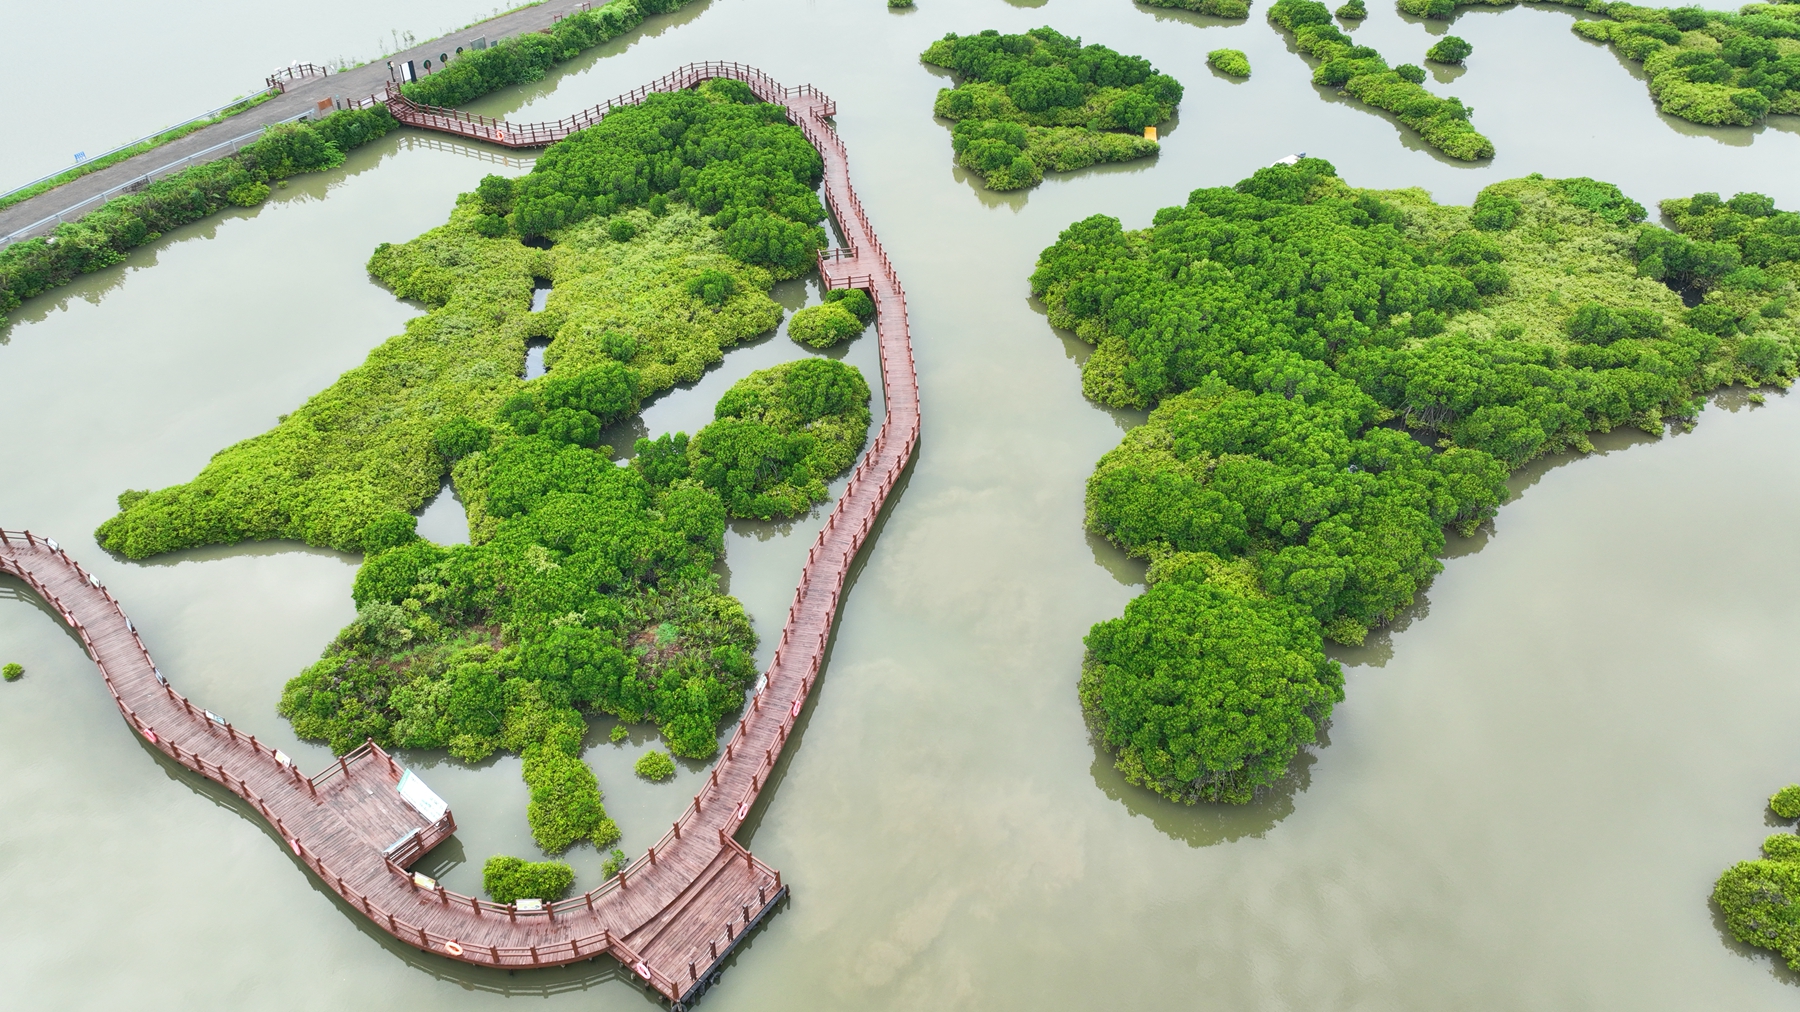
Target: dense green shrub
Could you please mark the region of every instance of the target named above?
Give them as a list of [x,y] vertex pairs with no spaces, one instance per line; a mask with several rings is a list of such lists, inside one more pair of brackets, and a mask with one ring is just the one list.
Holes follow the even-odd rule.
[[1204,552],[1228,558],[1251,552],[1262,585],[1334,628],[1334,637],[1360,640],[1362,630],[1389,620],[1436,574],[1446,525],[1469,531],[1505,499],[1505,467],[1480,449],[1435,453],[1403,433],[1369,425],[1379,407],[1354,385],[1325,376],[1305,395],[1237,390],[1214,377],[1161,403],[1149,420],[1100,460],[1087,488],[1087,527],[1136,555],[1155,559],[1182,552]]
[[1234,19],[1241,19],[1248,16],[1249,4],[1248,0],[1136,0],[1147,6],[1183,9],[1211,16]]
[[[1203,701],[1222,699],[1215,675],[1160,668],[1192,651],[1151,632],[1191,636],[1238,671],[1245,657],[1291,658],[1295,644],[1320,635],[1349,644],[1393,618],[1437,572],[1448,526],[1468,534],[1504,500],[1507,469],[1559,449],[1590,450],[1588,435],[1626,424],[1662,433],[1667,419],[1690,424],[1701,395],[1727,382],[1787,383],[1795,371],[1798,338],[1789,300],[1800,263],[1771,258],[1745,278],[1740,258],[1720,251],[1680,259],[1680,243],[1729,245],[1772,258],[1786,252],[1784,213],[1759,194],[1710,195],[1664,204],[1680,233],[1644,226],[1645,209],[1614,186],[1587,178],[1498,182],[1481,192],[1473,208],[1435,205],[1423,191],[1363,191],[1344,185],[1328,162],[1306,159],[1261,170],[1235,187],[1194,190],[1185,206],[1161,209],[1144,232],[1126,232],[1115,219],[1097,215],[1071,225],[1041,256],[1031,280],[1053,323],[1097,347],[1082,368],[1089,398],[1116,407],[1155,408],[1097,466],[1087,488],[1087,527],[1152,564],[1140,621],[1098,625],[1091,639],[1081,699],[1097,731],[1133,780],[1182,799],[1244,800],[1272,780],[1328,712],[1311,703],[1272,705],[1258,728],[1263,751],[1241,753],[1224,733],[1157,729],[1164,714],[1179,727],[1229,720]],[[1701,308],[1716,307],[1725,324],[1716,334],[1697,329],[1674,290],[1647,274],[1656,255],[1705,264],[1717,281]],[[1242,613],[1247,606],[1217,595],[1158,589],[1173,579],[1223,587],[1239,598],[1271,601],[1306,634],[1279,647]],[[1140,628],[1139,639],[1096,639],[1102,628]]]
[[1368,14],[1364,0],[1347,0],[1347,2],[1339,6],[1334,12],[1336,17],[1349,21],[1365,20]]
[[[1800,838],[1789,832],[1767,836],[1761,848],[1765,859],[1739,862],[1719,877],[1711,898],[1724,916],[1726,926],[1739,942],[1775,951],[1793,969],[1800,970]],[[1789,785],[1770,798],[1770,808],[1782,818],[1800,817],[1800,785]]]
[[766,518],[799,516],[827,497],[825,481],[849,468],[866,439],[870,422],[868,386],[857,369],[831,359],[804,359],[753,373],[730,388],[715,407],[715,419],[686,445],[687,475],[720,495],[730,516]]
[[823,303],[837,305],[849,311],[865,325],[874,321],[876,314],[876,307],[870,295],[861,289],[851,288],[828,290],[823,297]]
[[488,859],[483,865],[483,888],[495,902],[510,903],[520,899],[533,898],[550,901],[562,898],[574,884],[574,872],[570,866],[561,862],[528,862],[515,857],[496,855]]
[[1233,49],[1217,49],[1208,53],[1207,62],[1217,70],[1231,76],[1246,78],[1250,76],[1251,70],[1247,56],[1242,51]]
[[15,681],[20,679],[24,675],[24,670],[23,666],[15,662],[9,662],[0,668],[0,677],[7,681]]
[[826,303],[798,310],[789,322],[788,335],[797,342],[810,347],[821,349],[832,347],[861,333],[867,325],[853,313],[838,303]]
[[653,781],[663,781],[672,778],[676,772],[675,764],[668,754],[660,751],[650,750],[640,757],[634,765],[634,772],[642,778]]
[[1721,875],[1712,894],[1713,901],[1725,915],[1726,925],[1738,942],[1776,951],[1791,969],[1800,970],[1800,863],[1786,860],[1741,861]]
[[1336,87],[1365,103],[1392,113],[1400,122],[1418,132],[1428,143],[1454,158],[1470,161],[1494,156],[1491,142],[1471,126],[1472,111],[1455,98],[1439,98],[1422,87],[1423,74],[1404,74],[1390,67],[1375,50],[1355,45],[1350,37],[1331,24],[1330,10],[1316,0],[1278,0],[1269,9],[1268,20],[1291,34],[1298,49],[1321,62],[1313,74],[1313,83]]
[[993,29],[971,36],[946,35],[921,54],[924,62],[956,71],[962,77],[956,87],[939,90],[934,113],[955,122],[952,138],[958,164],[980,175],[990,189],[1009,190],[1037,185],[1045,170],[1070,171],[1100,162],[1132,160],[1158,151],[1157,143],[1140,136],[1144,129],[1171,117],[1182,96],[1182,86],[1141,58],[1120,54],[1098,44],[1086,46],[1045,26],[1020,35],[1002,35]]
[[1429,48],[1425,55],[1427,60],[1447,64],[1461,64],[1473,52],[1473,46],[1465,40],[1457,36],[1446,36]]
[[1247,803],[1259,789],[1280,780],[1299,748],[1314,743],[1318,729],[1343,695],[1340,666],[1324,657],[1317,623],[1303,611],[1279,599],[1243,594],[1226,585],[1168,578],[1128,604],[1122,618],[1096,624],[1085,640],[1089,652],[1079,685],[1083,711],[1097,738],[1119,755],[1119,767],[1131,781],[1175,800]]
[[[651,95],[642,104],[617,110],[595,125],[546,150],[529,174],[514,183],[507,223],[522,236],[547,235],[594,217],[608,218],[627,208],[646,206],[656,197],[680,199],[706,215],[725,233],[725,250],[736,260],[765,266],[779,277],[795,277],[813,266],[816,251],[824,247],[824,208],[815,192],[824,172],[821,158],[780,106],[742,101],[749,93],[728,87],[742,82],[713,81],[694,91]],[[622,243],[661,215],[644,219],[614,218],[607,234]]]
[[334,113],[317,124],[299,123],[271,125],[260,139],[234,155],[188,168],[153,182],[139,192],[116,197],[77,220],[59,225],[51,235],[19,242],[0,250],[0,327],[5,325],[5,314],[18,307],[23,300],[62,285],[76,277],[121,262],[129,250],[156,239],[173,228],[195,222],[229,206],[253,206],[269,196],[268,183],[300,172],[324,170],[342,163],[345,151],[381,136],[397,125],[384,106]]
[[589,48],[619,36],[641,24],[645,15],[670,12],[684,6],[688,0],[613,0],[592,10],[572,12],[543,31],[503,38],[487,49],[462,53],[434,74],[402,86],[403,94],[419,103],[441,106],[460,105],[505,86],[541,80],[551,66],[573,59]]
[[[1669,10],[1613,0],[1544,0],[1606,16],[1599,20],[1576,20],[1570,27],[1578,35],[1611,45],[1622,57],[1643,64],[1651,92],[1662,112],[1707,125],[1750,125],[1773,113],[1800,114],[1800,16],[1800,4],[1749,3],[1733,13],[1688,6]],[[1416,16],[1447,19],[1463,6],[1512,4],[1513,0],[1400,0],[1400,9]]]

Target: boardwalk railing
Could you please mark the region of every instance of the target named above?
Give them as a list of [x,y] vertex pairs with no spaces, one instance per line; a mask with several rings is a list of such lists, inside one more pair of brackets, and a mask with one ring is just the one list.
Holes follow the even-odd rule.
[[849,571],[917,446],[920,416],[903,289],[849,182],[846,151],[827,122],[835,104],[811,87],[789,89],[742,64],[694,64],[607,104],[555,124],[516,126],[446,110],[400,105],[403,122],[465,137],[484,129],[528,138],[564,135],[622,105],[720,75],[745,81],[766,101],[780,100],[824,160],[826,199],[847,243],[818,257],[826,286],[866,288],[874,302],[887,416],[811,548],[772,662],[719,760],[689,805],[655,844],[612,879],[578,897],[545,904],[499,904],[451,891],[408,868],[456,829],[449,811],[431,820],[399,795],[400,766],[372,741],[345,754],[314,777],[302,775],[287,757],[174,692],[113,595],[54,542],[27,532],[0,531],[0,570],[20,576],[78,633],[127,721],[151,746],[241,797],[272,825],[295,856],[352,907],[401,941],[463,962],[507,968],[556,965],[608,953],[677,1009],[687,1009],[717,978],[732,951],[788,894],[780,875],[733,839],[769,782],[817,680]]
[[794,97],[813,99],[824,104],[823,117],[835,116],[835,104],[809,85],[790,90],[757,69],[739,63],[707,62],[686,65],[655,81],[552,123],[511,124],[507,121],[451,108],[422,105],[404,97],[397,85],[389,83],[385,101],[394,117],[403,124],[515,148],[543,147],[561,141],[577,131],[593,126],[615,109],[639,104],[651,94],[682,91],[714,78],[729,78],[745,82],[761,100],[785,105]]

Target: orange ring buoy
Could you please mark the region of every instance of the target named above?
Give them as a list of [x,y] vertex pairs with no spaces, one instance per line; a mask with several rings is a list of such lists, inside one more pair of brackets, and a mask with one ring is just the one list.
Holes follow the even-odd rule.
[[464,950],[456,940],[453,939],[448,941],[444,944],[444,950],[450,955],[454,957],[460,957]]

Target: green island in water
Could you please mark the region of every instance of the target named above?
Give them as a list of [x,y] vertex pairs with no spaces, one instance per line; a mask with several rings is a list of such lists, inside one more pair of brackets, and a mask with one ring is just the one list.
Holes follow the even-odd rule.
[[[586,712],[656,724],[673,755],[702,760],[716,753],[719,724],[739,709],[756,674],[750,619],[714,575],[727,517],[794,517],[827,500],[825,481],[849,469],[869,434],[871,389],[853,366],[812,357],[756,372],[729,388],[702,430],[639,440],[630,466],[615,466],[602,433],[678,383],[697,379],[732,346],[775,328],[784,314],[768,293],[773,282],[805,273],[824,244],[820,157],[778,106],[760,103],[742,83],[721,78],[692,91],[654,95],[551,147],[519,181],[492,175],[459,200],[449,222],[409,242],[376,249],[369,274],[431,310],[267,433],[224,450],[188,485],[126,494],[96,537],[132,559],[197,545],[285,538],[367,554],[353,586],[358,617],[282,692],[279,709],[299,734],[347,752],[369,737],[385,747],[440,748],[467,762],[505,751],[522,755],[533,839],[551,855],[584,841],[605,849],[620,838],[581,754]],[[565,868],[500,857],[483,880],[495,900],[558,897],[574,880]],[[472,544],[444,547],[416,538],[413,513],[449,478],[466,508]],[[550,339],[545,377],[520,380],[527,340]],[[861,330],[867,295],[827,304]],[[543,312],[530,311],[536,278],[552,282]]]
[[1169,119],[1182,99],[1182,85],[1140,57],[1130,56],[1043,27],[1018,35],[1003,35],[995,29],[971,36],[945,35],[920,56],[925,63],[954,71],[963,79],[938,93],[933,113],[955,123],[952,134],[957,163],[980,176],[987,187],[1001,192],[1039,185],[1046,170],[1071,171],[1098,163],[1127,161],[1150,156],[1158,150],[1157,142],[1143,131]]
[[1088,528],[1151,563],[1149,591],[1091,632],[1079,691],[1086,719],[1131,781],[1178,800],[1246,802],[1281,778],[1342,697],[1342,676],[1322,642],[1360,643],[1369,629],[1392,620],[1439,569],[1447,527],[1469,534],[1505,500],[1507,472],[1547,452],[1590,449],[1589,433],[1633,425],[1652,433],[1693,422],[1706,392],[1731,383],[1784,386],[1794,376],[1800,324],[1800,217],[1757,194],[1705,194],[1664,204],[1676,231],[1643,224],[1646,210],[1603,181],[1530,177],[1486,187],[1471,208],[1434,204],[1424,192],[1354,189],[1320,158],[1266,168],[1233,187],[1200,188],[1140,232],[1098,215],[1072,225],[1042,255],[1030,282],[1055,323],[1096,347],[1083,366],[1083,391],[1101,405],[1155,410],[1098,464],[1086,490]]

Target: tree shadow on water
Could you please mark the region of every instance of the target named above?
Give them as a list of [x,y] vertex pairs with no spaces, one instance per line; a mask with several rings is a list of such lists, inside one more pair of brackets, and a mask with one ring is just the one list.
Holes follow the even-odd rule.
[[1741,942],[1734,937],[1727,924],[1724,912],[1709,898],[1705,901],[1714,927],[1718,934],[1722,945],[1727,951],[1749,962],[1765,966],[1773,980],[1790,987],[1800,987],[1800,974],[1788,966],[1775,952]]
[[[1250,838],[1260,838],[1295,811],[1297,795],[1310,788],[1310,768],[1318,760],[1312,749],[1302,749],[1290,765],[1288,773],[1271,789],[1260,791],[1253,802],[1243,805],[1200,803],[1186,805],[1163,797],[1148,789],[1130,784],[1116,767],[1114,754],[1098,741],[1090,738],[1095,758],[1090,770],[1097,787],[1109,798],[1122,804],[1133,817],[1147,818],[1158,831],[1195,849]],[[1329,747],[1328,726],[1319,729],[1317,749]]]

